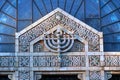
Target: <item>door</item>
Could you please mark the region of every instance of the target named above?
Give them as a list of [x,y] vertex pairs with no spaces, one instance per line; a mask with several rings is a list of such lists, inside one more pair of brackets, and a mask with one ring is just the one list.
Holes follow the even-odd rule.
[[77,77],[77,75],[66,75],[62,74],[64,75],[42,75],[42,79],[39,80],[79,80]]

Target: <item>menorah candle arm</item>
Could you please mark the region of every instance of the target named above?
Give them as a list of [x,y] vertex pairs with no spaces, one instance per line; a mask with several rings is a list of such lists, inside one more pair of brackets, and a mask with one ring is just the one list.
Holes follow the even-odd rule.
[[65,52],[72,48],[72,47],[74,43],[74,39],[72,39],[72,42],[71,42],[69,47],[64,50],[60,51],[62,52]]
[[71,40],[70,39],[69,37],[67,40],[66,38],[66,44],[63,46],[61,46],[61,49],[63,49],[69,46]]
[[57,51],[50,48],[47,44],[47,42],[45,38],[44,39],[44,43],[47,48],[53,52],[57,52]]
[[62,42],[61,43],[61,44],[65,44],[66,42],[66,37],[64,37]]
[[51,48],[56,49],[58,48],[53,44],[51,43],[49,37],[48,40],[48,44]]
[[[52,44],[58,45],[56,44],[58,43],[54,41],[54,38],[50,39],[52,40]],[[56,40],[57,40],[57,39],[56,38]]]

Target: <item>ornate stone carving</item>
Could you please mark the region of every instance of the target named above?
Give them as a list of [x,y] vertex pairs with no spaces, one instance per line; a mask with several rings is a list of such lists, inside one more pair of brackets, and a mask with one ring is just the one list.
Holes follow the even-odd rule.
[[78,77],[77,75],[78,79],[83,80],[83,73],[79,74],[78,73]]
[[90,66],[100,66],[100,56],[98,55],[90,55],[89,58],[89,62]]
[[[70,31],[74,32],[75,35],[78,35],[87,41],[88,41],[88,47],[89,51],[99,51],[100,49],[100,45],[99,47],[100,42],[99,40],[99,36],[90,30],[85,27],[87,26],[82,26],[82,25],[74,21],[68,17],[63,14],[59,12],[58,12],[54,14],[47,19],[40,23],[36,26],[35,26],[31,29],[27,31],[23,34],[19,36],[19,51],[22,52],[28,52],[30,51],[30,47],[29,43],[33,40],[39,36],[40,36],[49,30],[53,28],[57,25],[60,25],[66,29]],[[59,16],[55,16],[58,14],[59,14]]]
[[120,56],[116,56],[112,55],[114,56],[110,55],[109,56],[105,56],[105,66],[110,67],[116,67],[120,66]]
[[110,80],[108,79],[112,78],[112,74],[110,72],[106,72],[106,76],[107,80]]
[[101,80],[101,76],[100,71],[91,71],[90,70],[89,75],[90,80]]
[[72,47],[74,42],[74,38],[72,34],[70,35],[71,34],[67,34],[63,31],[62,30],[59,26],[56,31],[53,32],[55,33],[49,34],[45,34],[44,41],[45,46],[51,51],[54,52],[58,52],[59,53],[69,51],[67,50],[71,49],[71,47]]
[[19,80],[30,80],[30,71],[22,70],[24,71],[19,71]]
[[8,75],[8,78],[11,80],[13,80],[13,75]]
[[85,57],[86,56],[80,55],[75,55],[77,56],[73,55],[69,56],[71,55],[67,56],[68,55],[61,56],[61,61],[62,59],[61,64],[60,66],[59,63],[59,59],[57,55],[56,56],[54,55],[49,55],[47,56],[34,56],[33,59],[33,66],[36,67],[60,67],[58,66],[65,67],[81,67],[79,66],[84,67],[85,67],[85,62],[86,64]]
[[30,64],[30,60],[29,56],[20,56],[19,58],[18,56],[19,62],[19,66],[22,67],[28,67]]
[[40,80],[42,77],[43,76],[39,74],[39,76],[37,73],[36,78],[36,80]]
[[15,65],[15,57],[9,57],[3,56],[5,57],[0,57],[0,67],[14,67]]

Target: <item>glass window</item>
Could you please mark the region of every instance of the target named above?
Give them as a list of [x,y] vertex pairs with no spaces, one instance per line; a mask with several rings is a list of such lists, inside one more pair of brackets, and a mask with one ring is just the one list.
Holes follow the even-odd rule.
[[116,23],[109,26],[105,26],[102,30],[104,33],[105,34],[113,33],[118,32],[120,32],[120,22],[118,23]]
[[79,8],[82,1],[83,0],[75,0],[72,8],[71,13],[73,15],[75,15],[78,9]]
[[32,17],[32,7],[31,4],[32,6],[32,1],[31,0],[27,1],[29,0],[18,0],[18,19],[31,19]]
[[8,25],[16,27],[16,20],[15,20],[8,16],[2,13],[0,13],[0,22],[3,23],[8,24]]
[[101,7],[107,3],[107,2],[111,0],[100,0],[101,4]]
[[99,0],[86,0],[86,17],[89,18],[94,18],[99,17]]
[[57,1],[59,0],[51,0],[52,2],[53,9],[56,9],[58,6],[58,2]]
[[112,3],[110,1],[108,4],[101,9],[101,16],[103,16],[107,14],[116,9]]
[[114,11],[116,12],[110,14],[106,16],[101,20],[102,22],[102,26],[115,22],[120,20],[120,15],[118,11]]
[[6,0],[0,0],[0,9],[2,7]]
[[2,11],[11,16],[15,18],[16,18],[16,9],[13,7],[8,3],[6,3],[2,9]]
[[43,2],[45,6],[45,7],[47,10],[47,12],[51,12],[52,10],[50,2],[50,0],[43,0]]
[[18,31],[20,31],[25,28],[31,24],[32,24],[32,21],[18,21]]
[[67,0],[66,3],[66,9],[65,10],[66,12],[70,12],[70,10],[72,6],[74,0]]
[[117,7],[118,8],[120,8],[120,0],[112,0],[113,2]]
[[5,44],[1,44],[0,42],[1,47],[0,45],[0,52],[15,52],[15,44],[7,44],[9,43]]
[[14,43],[15,42],[15,38],[11,36],[4,35],[0,35],[0,43]]
[[59,7],[62,9],[64,9],[65,4],[65,0],[59,0]]
[[16,7],[16,0],[8,0],[10,3]]
[[0,33],[13,35],[15,34],[15,29],[5,25],[0,24]]
[[42,16],[35,5],[34,3],[33,6],[33,22],[34,22],[42,17]]

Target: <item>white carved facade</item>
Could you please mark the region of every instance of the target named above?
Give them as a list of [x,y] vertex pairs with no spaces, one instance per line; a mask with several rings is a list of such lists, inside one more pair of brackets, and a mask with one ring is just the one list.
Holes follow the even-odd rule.
[[74,74],[78,75],[78,79],[83,80],[107,80],[112,77],[111,73],[114,69],[114,72],[120,70],[120,53],[118,52],[104,52],[103,47],[103,37],[102,32],[100,32],[96,30],[84,23],[58,8],[57,9],[53,11],[34,23],[29,26],[23,30],[17,33],[16,34],[16,52],[14,53],[1,53],[0,56],[0,67],[1,73],[8,74],[9,79],[14,80],[39,80],[41,79],[43,74],[48,74],[46,75],[53,74]]

